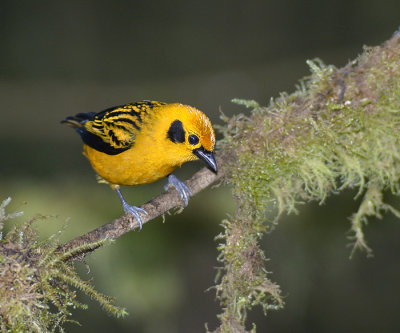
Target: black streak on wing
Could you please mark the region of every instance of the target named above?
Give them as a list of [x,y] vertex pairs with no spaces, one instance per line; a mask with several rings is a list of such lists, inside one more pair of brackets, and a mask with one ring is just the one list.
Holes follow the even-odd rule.
[[[128,118],[118,118],[116,121],[116,123],[127,123],[131,125],[137,129],[140,129],[138,125],[132,120]],[[141,123],[141,119],[138,117],[137,117],[140,121]],[[123,130],[125,127],[126,126],[122,126]]]
[[168,131],[167,136],[172,142],[177,143],[183,143],[185,140],[185,131],[184,131],[182,122],[178,120],[175,120],[171,125]]
[[131,147],[117,148],[110,146],[110,144],[105,142],[99,137],[98,136],[87,131],[83,128],[76,128],[76,130],[80,135],[84,143],[91,147],[92,148],[109,155],[115,155],[123,152],[130,148]]

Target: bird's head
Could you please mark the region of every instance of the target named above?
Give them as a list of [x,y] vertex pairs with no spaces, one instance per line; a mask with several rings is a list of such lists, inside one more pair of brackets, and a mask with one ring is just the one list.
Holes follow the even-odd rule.
[[199,159],[205,162],[208,167],[215,172],[217,172],[217,165],[214,157],[215,135],[211,122],[205,114],[193,107],[180,104],[170,104],[174,109],[173,116],[170,121],[167,133],[167,139],[176,145],[180,152],[184,155],[187,160],[194,160]]

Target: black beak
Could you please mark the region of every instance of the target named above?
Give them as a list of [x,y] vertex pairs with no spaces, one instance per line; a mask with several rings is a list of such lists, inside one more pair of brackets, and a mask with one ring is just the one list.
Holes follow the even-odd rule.
[[197,156],[197,157],[205,162],[210,169],[216,173],[217,171],[217,165],[214,157],[213,152],[208,151],[206,150],[202,147],[198,148],[193,150],[193,154]]

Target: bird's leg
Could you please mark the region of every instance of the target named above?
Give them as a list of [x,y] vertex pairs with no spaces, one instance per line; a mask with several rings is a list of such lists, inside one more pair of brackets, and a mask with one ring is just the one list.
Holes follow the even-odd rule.
[[192,195],[192,193],[188,187],[175,176],[171,173],[168,177],[168,182],[169,183],[164,186],[164,190],[167,191],[169,187],[169,186],[173,186],[179,193],[181,198],[184,202],[186,207],[188,205],[188,201],[189,199]]
[[118,195],[121,201],[125,213],[129,213],[135,217],[139,224],[140,231],[142,228],[142,221],[139,212],[144,213],[142,214],[148,215],[148,214],[145,210],[140,208],[136,206],[132,206],[127,203],[121,193],[119,187],[114,187],[114,188]]

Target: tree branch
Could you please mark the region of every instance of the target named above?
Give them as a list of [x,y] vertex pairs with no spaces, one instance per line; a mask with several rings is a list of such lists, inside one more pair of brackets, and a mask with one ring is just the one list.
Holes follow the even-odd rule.
[[[130,231],[137,229],[139,225],[136,219],[130,214],[126,214],[83,235],[69,241],[59,247],[59,251],[67,251],[72,248],[80,246],[84,244],[93,243],[106,239],[115,239]],[[141,214],[143,224],[148,222],[165,213],[175,207],[182,206],[182,201],[178,193],[175,189],[171,189],[166,192],[156,197],[139,207],[146,211],[148,215]],[[207,168],[202,169],[196,173],[188,180],[184,183],[191,189],[193,196],[209,186],[213,183],[222,178],[224,174],[222,159],[217,157],[217,162],[219,169],[218,173],[216,174]],[[89,250],[85,250],[79,253],[71,259],[80,259],[96,248]]]
[[[285,212],[292,212],[299,197],[303,200],[323,200],[336,186],[336,179],[342,176],[345,185],[359,186],[361,192],[365,187],[364,180],[387,175],[397,179],[397,173],[385,171],[376,175],[370,172],[380,170],[378,165],[366,163],[382,163],[377,160],[381,151],[373,155],[373,148],[378,149],[383,143],[364,144],[369,140],[382,137],[379,133],[384,133],[387,139],[389,127],[382,120],[384,115],[391,119],[394,114],[392,110],[398,110],[395,87],[398,83],[399,71],[398,65],[400,42],[400,32],[396,32],[392,38],[381,46],[366,51],[359,58],[340,69],[324,65],[318,61],[308,61],[313,74],[302,83],[302,88],[290,95],[284,93],[267,107],[254,106],[254,102],[243,103],[256,109],[249,117],[234,116],[227,120],[227,124],[223,129],[225,143],[221,145],[221,153],[217,162],[220,170],[217,175],[205,168],[196,173],[186,183],[194,195],[226,175],[228,168],[232,173],[231,182],[234,182],[236,188],[251,205],[252,209],[249,215],[256,214],[261,220],[265,214],[265,203],[276,200],[279,215]],[[106,239],[115,239],[132,230],[138,228],[138,222],[129,214],[125,214],[111,222],[74,239],[59,247],[61,251]],[[183,205],[177,191],[172,189],[141,206],[149,215],[141,215],[144,224],[175,207]],[[364,126],[366,120],[375,121],[373,115],[377,115],[376,123]],[[353,165],[365,165],[362,170]],[[84,256],[88,251],[83,251],[77,256]]]

